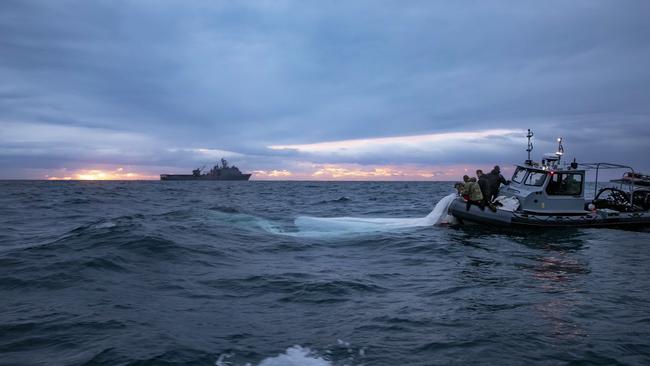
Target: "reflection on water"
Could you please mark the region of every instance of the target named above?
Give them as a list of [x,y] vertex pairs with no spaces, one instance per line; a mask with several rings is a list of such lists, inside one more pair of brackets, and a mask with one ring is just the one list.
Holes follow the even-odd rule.
[[551,294],[551,297],[545,297],[545,300],[536,303],[533,307],[545,321],[549,328],[548,332],[558,339],[567,340],[588,336],[588,332],[573,320],[576,312],[585,304],[582,295],[585,291],[583,277],[591,272],[587,261],[579,251],[583,246],[580,232],[576,230],[572,231],[567,230],[561,233],[557,233],[541,236],[541,240],[533,245],[545,250],[544,253],[534,258],[536,263],[531,269],[532,279],[531,283],[533,288],[537,288],[537,292]]
[[[464,246],[466,258],[465,265],[461,271],[463,285],[476,287],[480,289],[473,297],[467,309],[481,313],[487,311],[512,311],[511,316],[521,320],[526,326],[543,334],[541,341],[558,345],[557,341],[575,340],[587,336],[588,332],[575,317],[585,305],[584,298],[586,279],[590,273],[589,257],[584,253],[589,247],[588,236],[581,229],[563,229],[542,231],[490,229],[469,226],[453,232],[452,236],[457,243]],[[510,292],[508,289],[518,285],[528,288],[525,295]],[[520,306],[526,309],[521,311],[526,315],[518,314]]]
[[580,250],[586,243],[583,232],[579,229],[573,228],[539,229],[541,230],[523,229],[513,230],[509,236],[509,239],[533,249],[538,249],[564,251],[573,251]]
[[537,257],[538,265],[534,267],[534,272],[533,277],[544,282],[551,292],[557,285],[571,282],[574,278],[576,274],[585,274],[589,272],[587,265],[579,260],[571,257],[565,252],[559,252],[554,255]]

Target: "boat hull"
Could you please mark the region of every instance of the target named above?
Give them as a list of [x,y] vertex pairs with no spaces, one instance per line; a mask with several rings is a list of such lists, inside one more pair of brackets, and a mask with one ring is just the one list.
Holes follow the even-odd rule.
[[160,174],[160,180],[165,181],[248,181],[252,174],[243,174],[235,176],[222,176],[202,175],[198,176],[187,174],[188,175],[178,174]]
[[650,211],[634,212],[621,212],[610,210],[600,210],[593,212],[588,211],[572,213],[538,213],[515,211],[510,211],[499,209],[493,212],[487,208],[483,210],[474,204],[467,210],[466,201],[461,198],[456,198],[449,207],[449,214],[455,217],[462,224],[470,223],[501,227],[650,227]]

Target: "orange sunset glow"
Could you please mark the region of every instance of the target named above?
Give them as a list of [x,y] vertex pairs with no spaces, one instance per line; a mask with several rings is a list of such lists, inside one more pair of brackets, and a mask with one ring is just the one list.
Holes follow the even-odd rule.
[[[445,166],[421,166],[405,165],[401,166],[387,165],[366,166],[358,164],[311,164],[307,166],[301,166],[296,170],[276,170],[266,171],[262,170],[254,171],[253,179],[258,180],[335,180],[340,181],[353,180],[366,180],[383,181],[390,180],[413,181],[453,181],[460,180],[463,175],[473,172],[477,167],[461,165]],[[489,170],[490,167],[478,167]]]
[[119,168],[114,170],[88,169],[81,169],[70,174],[66,174],[61,176],[51,176],[47,175],[45,179],[52,180],[88,180],[86,181],[95,180],[150,180],[157,179],[159,177],[135,172],[128,171],[123,168]]
[[[475,169],[490,170],[491,166],[447,165],[372,165],[350,164],[324,164],[302,163],[294,166],[290,169],[272,170],[253,170],[252,180],[282,180],[357,181],[363,180],[376,181],[396,180],[401,181],[453,181],[460,180],[464,174],[473,173]],[[65,169],[51,172],[43,177],[48,180],[56,181],[63,180],[78,180],[89,181],[112,180],[159,180],[159,176],[148,172],[140,172],[133,169],[119,167],[121,168],[95,168],[71,170]],[[510,174],[510,167],[504,166],[504,174]]]

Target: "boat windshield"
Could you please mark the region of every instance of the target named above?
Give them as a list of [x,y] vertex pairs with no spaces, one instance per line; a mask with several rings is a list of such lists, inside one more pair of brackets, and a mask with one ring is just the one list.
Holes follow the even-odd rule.
[[526,178],[524,183],[525,185],[534,186],[542,186],[544,183],[546,179],[547,174],[544,172],[531,171],[527,177]]
[[517,167],[511,179],[511,181],[518,183],[521,183],[525,176],[527,172],[527,171],[525,168],[521,167]]

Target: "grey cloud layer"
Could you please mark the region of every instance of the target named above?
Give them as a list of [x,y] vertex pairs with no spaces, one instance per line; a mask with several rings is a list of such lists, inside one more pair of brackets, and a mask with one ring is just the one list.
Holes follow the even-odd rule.
[[[286,168],[294,161],[373,163],[464,163],[513,160],[514,147],[504,147],[502,155],[474,157],[460,146],[436,157],[399,150],[390,155],[349,157],[305,156],[292,152],[269,151],[265,146],[362,138],[501,128],[532,128],[550,142],[555,135],[565,135],[578,156],[632,161],[647,168],[650,104],[649,1],[500,2],[364,1],[345,2],[263,1],[238,2],[104,1],[1,1],[0,14],[0,128],[15,128],[16,124],[71,126],[87,132],[147,136],[146,145],[127,139],[110,139],[110,147],[88,145],[88,135],[71,136],[63,147],[61,141],[47,138],[46,129],[33,131],[34,139],[12,140],[0,131],[0,160],[4,177],[21,177],[20,166],[47,163],[49,167],[83,165],[95,161],[152,166],[183,166],[205,158],[190,152],[195,148],[210,148],[240,152],[250,169]],[[610,154],[593,146],[608,144]]]

